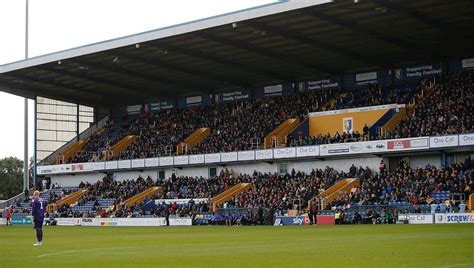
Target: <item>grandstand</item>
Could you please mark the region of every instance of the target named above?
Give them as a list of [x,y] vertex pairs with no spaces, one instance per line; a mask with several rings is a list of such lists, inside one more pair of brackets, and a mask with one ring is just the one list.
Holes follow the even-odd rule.
[[[474,187],[471,176],[474,133],[472,113],[474,79],[472,19],[465,7],[468,2],[396,1],[287,1],[180,25],[0,66],[0,90],[35,99],[38,106],[52,100],[58,105],[77,104],[72,122],[78,124],[70,141],[50,140],[44,135],[38,138],[39,147],[57,148],[50,155],[40,159],[35,175],[36,187],[46,188],[42,195],[50,200],[51,212],[65,216],[94,215],[125,217],[184,215],[194,218],[204,213],[218,215],[229,213],[241,216],[249,211],[271,210],[270,216],[308,213],[311,200],[317,203],[319,211],[354,211],[353,207],[377,206],[377,212],[402,206],[411,211],[431,211],[430,204],[443,204],[448,199],[454,208],[467,203]],[[456,173],[459,180],[447,185],[437,182],[447,171]],[[85,111],[93,111],[93,124],[87,129],[83,127]],[[4,202],[27,214],[28,202]],[[38,125],[47,123],[42,105],[35,118]],[[188,201],[174,204],[173,199]],[[378,169],[382,160],[385,170]],[[60,189],[47,189],[56,184]]]

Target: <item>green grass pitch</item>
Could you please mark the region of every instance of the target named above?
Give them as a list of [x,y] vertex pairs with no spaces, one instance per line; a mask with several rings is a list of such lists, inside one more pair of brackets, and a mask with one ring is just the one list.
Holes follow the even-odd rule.
[[184,267],[474,267],[474,225],[461,224],[455,225],[357,225],[319,227],[312,226],[294,227],[234,227],[214,226],[174,227],[45,227],[44,246],[34,248],[35,234],[31,227],[0,227],[0,267]]

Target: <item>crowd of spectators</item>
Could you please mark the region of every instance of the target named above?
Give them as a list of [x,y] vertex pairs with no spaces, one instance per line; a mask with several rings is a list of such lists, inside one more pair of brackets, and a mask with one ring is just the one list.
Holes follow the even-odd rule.
[[298,146],[358,141],[371,139],[396,138],[470,132],[473,127],[471,111],[473,100],[473,74],[467,72],[444,75],[435,84],[422,81],[418,85],[402,87],[383,86],[372,84],[344,92],[340,89],[328,89],[281,96],[273,96],[205,106],[192,107],[188,109],[179,109],[175,108],[151,113],[149,112],[123,118],[118,125],[110,122],[99,132],[91,136],[82,150],[68,160],[71,162],[83,162],[97,160],[102,151],[110,149],[113,144],[126,135],[137,135],[138,139],[122,152],[110,159],[128,159],[153,157],[169,155],[174,153],[178,144],[200,127],[209,127],[212,133],[193,148],[187,151],[186,154],[209,153],[254,149],[263,143],[265,136],[288,118],[304,118],[308,113],[321,111],[396,103],[409,105],[407,118],[401,121],[395,130],[380,137],[369,137],[369,125],[362,132],[327,134],[326,135],[290,138],[285,143],[289,146]]
[[447,135],[457,133],[463,133],[474,132],[473,118],[472,113],[474,101],[474,73],[468,72],[456,73],[442,76],[439,82],[433,84],[423,83],[421,92],[415,96],[413,102],[416,104],[407,111],[407,117],[398,124],[394,131],[382,138],[395,138],[425,136],[436,136]]

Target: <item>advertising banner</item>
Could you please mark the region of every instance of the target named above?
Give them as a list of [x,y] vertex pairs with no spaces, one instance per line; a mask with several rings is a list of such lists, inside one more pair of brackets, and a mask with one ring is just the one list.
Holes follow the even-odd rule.
[[474,58],[467,58],[469,59],[464,59],[461,61],[461,65],[463,69],[474,68]]
[[174,164],[177,165],[185,165],[189,164],[189,157],[187,156],[175,156],[174,159]]
[[190,155],[189,158],[189,164],[203,164],[205,159],[204,160],[204,155],[202,154],[198,155]]
[[273,157],[273,150],[271,149],[267,149],[265,150],[256,150],[255,153],[255,159],[258,160],[272,159]]
[[310,222],[308,216],[277,216],[275,220],[275,223],[279,222],[279,225],[309,225]]
[[165,218],[81,218],[81,226],[105,226],[103,227],[110,226],[165,226],[166,222]]
[[145,161],[145,167],[158,167],[159,165],[159,158],[146,158]]
[[145,159],[133,159],[131,162],[131,167],[134,168],[141,168],[145,166]]
[[2,225],[6,225],[6,218],[0,218],[0,227]]
[[394,70],[395,78],[397,80],[402,80],[419,79],[419,78],[428,76],[437,75],[442,73],[442,69],[441,64],[434,64],[430,65],[420,65],[409,67]]
[[93,162],[93,170],[97,171],[104,170],[106,169],[105,164],[105,162]]
[[56,224],[59,226],[80,226],[81,224],[82,219],[80,218],[56,218]]
[[317,225],[335,225],[335,216],[333,215],[317,215]]
[[70,164],[71,168],[71,172],[80,172],[93,171],[94,169],[93,164],[91,163],[77,163],[75,164]]
[[429,138],[427,137],[421,137],[419,138],[410,138],[402,139],[388,140],[387,143],[387,150],[390,151],[398,151],[409,150],[428,149],[429,147]]
[[173,157],[171,156],[169,157],[161,157],[159,158],[159,162],[160,166],[169,166],[173,165]]
[[12,225],[30,225],[34,224],[32,222],[32,218],[28,217],[29,218],[11,218],[11,221]]
[[250,95],[250,91],[248,90],[239,90],[241,91],[227,92],[219,94],[219,100],[223,102],[229,102],[239,100],[248,99]]
[[221,153],[221,162],[226,162],[237,161],[238,159],[237,152],[227,152],[225,153]]
[[457,135],[451,135],[447,136],[435,137],[430,137],[430,144],[429,142],[430,148],[450,147],[457,146],[458,146],[459,138],[459,136]]
[[450,224],[469,223],[474,223],[474,213],[448,213],[444,214],[440,213],[436,213],[435,216],[435,223],[438,224]]
[[329,144],[320,146],[320,156],[330,155],[353,154],[370,153],[387,152],[387,142],[383,140],[378,141],[356,142],[349,143]]
[[104,164],[106,164],[106,169],[117,169],[118,167],[118,162],[116,161],[108,161]]
[[407,214],[408,222],[410,224],[433,224],[434,222],[434,215],[432,214]]
[[197,198],[195,199],[155,199],[155,204],[158,205],[163,203],[164,202],[166,204],[171,204],[175,203],[179,205],[182,205],[189,204],[190,201],[193,200],[195,204],[202,203],[209,203],[209,199],[207,198]]
[[251,150],[253,151],[239,151],[238,154],[238,161],[246,161],[255,160],[255,151]]
[[296,148],[294,147],[288,147],[286,148],[279,148],[273,149],[273,152],[274,158],[278,159],[285,158],[292,158],[296,157]]
[[205,157],[205,163],[216,163],[220,162],[220,154],[218,153],[214,153],[216,154],[206,154]]
[[169,221],[169,225],[172,226],[192,226],[192,219],[190,218],[171,218],[170,216]]
[[471,134],[463,134],[459,135],[459,145],[462,146],[474,145],[474,133],[469,133]]
[[123,169],[130,169],[131,167],[131,161],[129,160],[122,160],[118,161],[118,168]]
[[297,147],[296,150],[296,157],[304,157],[319,156],[320,154],[320,146],[318,145],[315,145],[311,146],[307,146]]
[[340,79],[338,78],[327,78],[329,79],[325,79],[313,81],[307,81],[307,90],[317,90],[333,88],[338,88],[340,85]]

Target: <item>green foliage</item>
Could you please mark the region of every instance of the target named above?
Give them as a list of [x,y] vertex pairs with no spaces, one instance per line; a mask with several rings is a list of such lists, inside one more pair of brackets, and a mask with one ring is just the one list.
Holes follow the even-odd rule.
[[9,157],[0,160],[0,199],[8,199],[22,192],[23,186],[23,161],[20,160],[14,157]]

